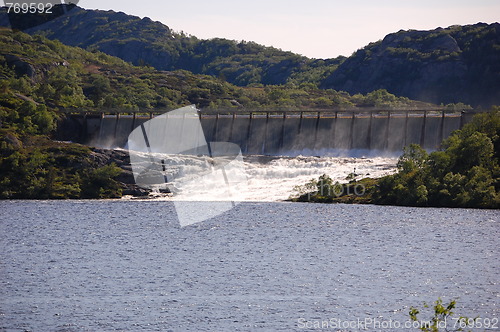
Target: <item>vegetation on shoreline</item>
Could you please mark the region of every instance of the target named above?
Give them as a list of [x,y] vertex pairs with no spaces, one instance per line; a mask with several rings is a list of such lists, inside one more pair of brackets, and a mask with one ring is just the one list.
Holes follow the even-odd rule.
[[120,168],[113,164],[101,166],[91,148],[76,144],[58,143],[41,136],[25,136],[22,140],[12,131],[1,130],[0,167],[0,199],[51,199],[74,198],[120,198],[123,190],[115,179],[121,172]]
[[443,141],[441,150],[429,154],[418,145],[412,145],[406,148],[398,163],[398,173],[381,179],[374,200],[380,204],[426,206],[500,208],[500,169],[499,165],[500,149],[500,112],[496,111],[476,115],[472,121]]
[[313,179],[299,190],[299,197],[292,199],[296,201],[367,203],[389,205],[445,207],[482,208],[500,208],[500,109],[496,106],[489,112],[476,115],[472,121],[443,141],[441,150],[429,154],[416,143],[406,147],[397,164],[398,173],[377,179],[365,179],[358,181],[353,179],[347,184],[334,183],[326,174],[317,180]]

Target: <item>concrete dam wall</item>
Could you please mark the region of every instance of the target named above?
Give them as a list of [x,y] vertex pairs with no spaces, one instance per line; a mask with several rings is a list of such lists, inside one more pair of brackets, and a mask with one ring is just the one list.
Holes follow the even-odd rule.
[[[244,154],[273,155],[293,155],[303,151],[319,154],[329,150],[365,150],[386,152],[399,151],[406,145],[417,143],[427,149],[432,150],[439,148],[442,139],[448,137],[452,131],[460,128],[471,119],[473,114],[464,112],[422,111],[333,111],[271,112],[267,111],[243,112],[239,111],[229,112],[220,112],[200,111],[199,117],[207,142],[231,142],[239,145]],[[134,129],[152,118],[155,114],[89,113],[71,113],[59,126],[58,139],[69,140],[95,146],[113,148],[125,148],[129,134]]]

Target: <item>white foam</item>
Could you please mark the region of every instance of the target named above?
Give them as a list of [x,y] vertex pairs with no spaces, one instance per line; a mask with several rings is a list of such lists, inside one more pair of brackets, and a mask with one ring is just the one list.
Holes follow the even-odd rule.
[[244,162],[248,177],[248,190],[246,200],[253,201],[276,201],[288,199],[294,191],[294,187],[303,185],[312,179],[316,179],[323,174],[330,176],[333,180],[342,183],[347,182],[346,178],[349,174],[354,172],[358,174],[358,178],[370,177],[375,178],[390,174],[394,172],[396,168],[397,158],[391,157],[360,158],[346,157],[307,157],[299,156],[294,158],[286,157],[282,157],[275,159],[268,163]]
[[[347,182],[346,177],[351,173],[357,174],[359,179],[366,177],[378,178],[394,172],[396,168],[397,157],[374,157],[370,158],[344,157],[315,157],[311,156],[281,157],[247,156],[240,160],[234,160],[233,170],[245,169],[247,180],[244,187],[230,188],[230,194],[221,189],[227,184],[217,182],[209,176],[204,175],[203,181],[194,179],[192,183],[196,186],[197,196],[189,195],[190,188],[186,184],[190,177],[195,176],[197,172],[203,173],[199,158],[180,155],[175,155],[169,164],[177,164],[183,168],[183,172],[177,173],[177,178],[173,185],[178,181],[182,183],[184,188],[183,193],[178,193],[177,200],[216,201],[226,200],[237,201],[279,201],[289,199],[294,192],[294,187],[303,185],[312,179],[316,179],[325,173],[335,181],[342,183]],[[216,192],[212,189],[218,187],[221,191],[222,195],[211,196]],[[159,159],[168,157],[155,154],[155,157]],[[200,189],[207,188],[206,192]]]

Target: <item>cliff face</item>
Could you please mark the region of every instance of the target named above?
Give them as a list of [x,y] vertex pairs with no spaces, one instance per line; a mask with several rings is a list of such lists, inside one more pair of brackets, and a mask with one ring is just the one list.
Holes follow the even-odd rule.
[[328,77],[322,83],[320,87],[346,91],[350,93],[364,93],[383,88],[394,94],[418,100],[435,103],[456,103],[461,102],[477,106],[487,106],[500,103],[500,24],[496,23],[491,25],[481,24],[466,26],[455,26],[445,29],[440,28],[430,31],[402,31],[388,35],[381,41],[373,43],[358,51],[344,62]]

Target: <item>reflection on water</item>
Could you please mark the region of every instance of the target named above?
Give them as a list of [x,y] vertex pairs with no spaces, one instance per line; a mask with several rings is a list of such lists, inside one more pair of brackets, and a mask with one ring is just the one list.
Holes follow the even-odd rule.
[[300,330],[299,319],[314,320],[371,318],[406,320],[409,306],[434,301],[441,295],[445,300],[459,297],[457,312],[485,318],[498,317],[499,233],[498,210],[432,209],[368,206],[283,203],[243,203],[215,219],[184,228],[177,224],[172,202],[158,201],[1,201],[0,207],[0,330],[11,331],[284,331]]

